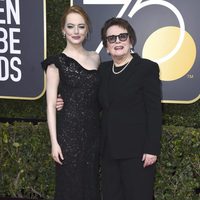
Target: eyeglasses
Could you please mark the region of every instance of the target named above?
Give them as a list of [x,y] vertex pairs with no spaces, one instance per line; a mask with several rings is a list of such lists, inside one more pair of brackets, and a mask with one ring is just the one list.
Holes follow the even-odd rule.
[[115,43],[117,39],[117,38],[121,41],[123,42],[127,40],[129,35],[128,33],[122,33],[118,35],[114,35],[108,36],[106,38],[109,43]]

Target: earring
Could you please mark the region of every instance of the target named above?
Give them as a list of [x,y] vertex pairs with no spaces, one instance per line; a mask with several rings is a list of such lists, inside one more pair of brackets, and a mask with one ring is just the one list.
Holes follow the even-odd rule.
[[85,37],[85,40],[87,40],[89,36],[88,32]]
[[62,33],[64,40],[66,37],[66,35],[63,31],[63,35]]
[[134,48],[132,46],[130,49],[130,53],[133,54],[134,52]]

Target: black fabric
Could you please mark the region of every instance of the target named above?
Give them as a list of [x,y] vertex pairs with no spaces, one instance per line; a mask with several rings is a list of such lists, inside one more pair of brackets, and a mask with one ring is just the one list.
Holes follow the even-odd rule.
[[118,74],[113,74],[112,69],[113,61],[103,62],[100,67],[100,74],[101,80],[99,98],[103,109],[102,116],[102,151],[103,151],[105,140],[109,143],[111,154],[115,159],[124,158],[141,157],[145,153],[156,155],[159,155],[160,151],[160,142],[162,118],[161,115],[161,86],[159,78],[159,68],[157,64],[147,59],[142,59],[138,54],[133,54],[133,58],[125,70]]
[[77,61],[61,53],[61,54],[46,59],[42,64],[43,69],[46,70],[49,64],[55,64],[59,71],[60,80],[59,87],[59,91],[64,101],[64,106],[62,110],[57,112],[57,138],[62,150],[64,157],[63,165],[56,164],[56,185],[55,200],[97,200],[100,198],[99,189],[99,178],[98,173],[99,169],[99,139],[100,141],[99,118],[98,89],[99,89],[99,73],[95,70],[87,70],[80,65]]
[[102,182],[103,200],[109,200],[113,199],[118,200],[153,200],[153,191],[155,171],[155,163],[154,165],[143,168],[143,163],[141,158],[117,159],[113,159],[110,153],[110,148],[106,145],[102,161]]

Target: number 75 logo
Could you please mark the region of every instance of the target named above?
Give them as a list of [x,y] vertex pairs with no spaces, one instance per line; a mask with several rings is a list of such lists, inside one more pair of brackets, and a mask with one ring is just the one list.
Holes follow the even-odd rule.
[[[109,18],[114,16],[126,18],[133,26],[136,32],[136,36],[138,36],[138,41],[136,45],[136,52],[140,53],[142,57],[150,59],[158,63],[160,68],[160,79],[162,80],[163,94],[163,100],[170,103],[177,99],[181,103],[195,102],[199,97],[200,85],[200,81],[197,82],[197,78],[196,73],[199,73],[199,69],[195,68],[195,62],[197,62],[198,54],[196,46],[199,36],[195,36],[197,27],[194,22],[194,30],[191,29],[193,21],[192,16],[197,8],[196,15],[197,15],[200,4],[199,0],[188,1],[166,0],[89,0],[83,0],[83,8],[90,9],[95,7],[91,7],[95,5],[97,9],[109,7],[109,11],[107,13],[103,10],[97,12],[95,18],[104,18],[103,24],[105,20],[105,15]],[[98,53],[102,54],[103,45],[99,38],[95,38],[99,41],[95,48]],[[178,84],[177,91],[171,91],[175,88],[173,84]],[[88,11],[89,16],[94,18]],[[95,25],[92,24],[93,28],[96,29]],[[188,92],[186,89],[185,84],[188,88]],[[116,8],[115,12],[112,8]],[[141,41],[144,34],[145,36]],[[157,19],[155,20],[156,16],[157,14]]]

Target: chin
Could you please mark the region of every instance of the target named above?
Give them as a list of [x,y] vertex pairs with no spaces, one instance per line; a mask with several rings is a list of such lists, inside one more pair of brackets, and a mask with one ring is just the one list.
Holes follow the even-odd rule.
[[122,52],[116,52],[118,53],[114,52],[116,53],[112,56],[123,56],[127,54],[128,53]]

